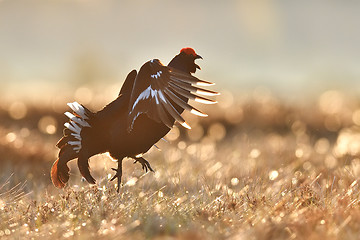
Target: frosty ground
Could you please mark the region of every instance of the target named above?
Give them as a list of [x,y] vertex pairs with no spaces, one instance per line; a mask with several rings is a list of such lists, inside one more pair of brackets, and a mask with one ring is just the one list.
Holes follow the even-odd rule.
[[115,183],[109,182],[115,162],[105,154],[93,157],[90,162],[91,170],[98,183],[91,186],[83,181],[74,162],[70,163],[71,171],[70,183],[63,191],[52,187],[49,175],[51,164],[56,158],[57,151],[54,146],[62,131],[62,125],[67,119],[62,113],[66,110],[63,102],[54,105],[34,106],[18,102],[14,105],[6,104],[0,107],[0,239],[46,239],[50,238],[88,239],[305,239],[358,239],[360,232],[359,184],[360,168],[360,100],[337,91],[327,91],[308,103],[290,103],[276,98],[268,92],[256,92],[237,98],[229,92],[223,91],[218,107],[205,109],[210,117],[201,119],[185,116],[193,129],[188,131],[176,126],[166,138],[168,142],[158,142],[159,151],[154,147],[144,156],[151,164],[156,173],[144,173],[139,164],[135,164],[129,159],[124,162],[123,184],[118,195]]

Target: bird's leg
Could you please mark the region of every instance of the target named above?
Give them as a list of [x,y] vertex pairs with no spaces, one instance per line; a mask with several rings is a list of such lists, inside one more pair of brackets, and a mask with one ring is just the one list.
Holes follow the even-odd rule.
[[137,162],[141,163],[142,167],[142,169],[146,171],[147,173],[149,169],[151,171],[154,172],[154,171],[151,167],[149,162],[142,157],[136,157],[135,156],[134,161],[135,159],[134,164]]
[[121,181],[122,175],[122,160],[119,160],[118,163],[118,167],[117,169],[113,168],[111,169],[115,171],[116,171],[115,175],[112,177],[110,181],[112,181],[116,179],[117,177],[118,182],[117,191],[119,194]]

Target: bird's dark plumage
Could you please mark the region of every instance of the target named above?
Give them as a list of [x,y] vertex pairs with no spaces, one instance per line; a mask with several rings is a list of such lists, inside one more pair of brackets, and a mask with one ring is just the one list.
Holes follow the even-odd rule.
[[58,157],[51,170],[51,177],[54,185],[59,188],[64,187],[69,178],[69,170],[67,162],[77,157],[79,170],[84,178],[90,183],[95,184],[95,179],[90,175],[88,159],[92,156],[100,153],[109,152],[112,157],[118,160],[118,169],[114,169],[116,173],[112,180],[117,178],[119,189],[122,173],[122,158],[129,157],[135,159],[135,162],[140,162],[145,170],[152,170],[150,164],[140,156],[146,152],[157,142],[168,133],[176,121],[186,128],[190,128],[181,115],[182,111],[187,110],[196,115],[203,116],[208,116],[187,103],[190,99],[207,104],[212,104],[217,102],[197,95],[213,96],[219,93],[198,87],[195,85],[208,86],[214,84],[198,79],[190,74],[201,68],[194,61],[200,57],[192,48],[184,48],[170,62],[167,67],[156,59],[146,62],[140,69],[138,73],[134,70],[129,73],[123,85],[117,98],[98,112],[94,113],[76,102],[67,104],[73,110],[64,114],[70,118],[69,122],[65,123],[64,135],[56,145],[60,150]]

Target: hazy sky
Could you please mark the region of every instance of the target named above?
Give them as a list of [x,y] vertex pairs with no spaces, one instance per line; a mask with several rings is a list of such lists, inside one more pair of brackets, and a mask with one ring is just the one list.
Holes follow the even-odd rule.
[[279,92],[288,92],[315,91],[329,88],[352,89],[359,89],[360,85],[360,1],[311,0],[293,1],[262,1],[258,0],[240,1],[170,1],[68,0],[0,0],[0,82],[4,85],[3,90],[11,90],[20,86],[29,86],[30,91],[39,83],[43,86],[56,89],[58,83],[71,83],[75,81],[85,83],[87,79],[92,83],[96,82],[111,83],[123,81],[127,73],[134,68],[138,68],[149,59],[158,58],[167,64],[182,47],[192,46],[204,59],[197,63],[204,69],[196,75],[202,78],[217,82],[220,88],[231,88],[250,89],[257,86],[264,86]]

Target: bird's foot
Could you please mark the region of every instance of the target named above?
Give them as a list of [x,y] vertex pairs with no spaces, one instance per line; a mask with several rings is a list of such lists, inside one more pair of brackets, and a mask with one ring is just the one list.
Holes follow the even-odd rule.
[[116,179],[116,177],[118,181],[117,182],[117,191],[119,194],[121,181],[122,175],[122,161],[118,163],[118,169],[112,168],[111,169],[115,171],[116,171],[115,175],[109,180],[112,181]]
[[150,163],[142,157],[138,157],[140,158],[133,158],[135,159],[134,164],[138,162],[141,163],[143,171],[144,169],[146,173],[147,172],[149,171],[149,170],[153,172],[155,171],[151,168],[151,167]]

